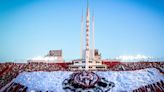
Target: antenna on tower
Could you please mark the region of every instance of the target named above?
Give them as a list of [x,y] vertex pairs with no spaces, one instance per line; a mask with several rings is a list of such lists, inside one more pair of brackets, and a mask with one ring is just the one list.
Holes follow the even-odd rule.
[[89,0],[87,0],[87,9],[89,6]]
[[87,17],[89,14],[89,1],[87,0]]

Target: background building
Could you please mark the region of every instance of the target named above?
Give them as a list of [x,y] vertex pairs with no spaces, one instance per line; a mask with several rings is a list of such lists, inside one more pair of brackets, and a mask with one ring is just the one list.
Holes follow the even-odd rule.
[[27,61],[30,62],[41,62],[54,63],[60,63],[64,62],[63,55],[62,54],[62,50],[50,50],[48,54],[45,56],[44,57],[40,56],[33,58]]
[[[89,68],[88,66],[89,69],[87,70],[103,70],[107,68],[107,66],[102,63],[101,54],[97,49],[95,49],[94,54],[94,59],[92,58],[91,57],[88,63]],[[70,69],[73,70],[85,70],[86,69],[86,65],[85,58],[81,58],[83,59],[77,59],[72,61],[73,63],[74,64],[70,65]],[[93,51],[91,50],[90,50],[90,54],[91,56]],[[84,54],[83,56],[85,56]]]

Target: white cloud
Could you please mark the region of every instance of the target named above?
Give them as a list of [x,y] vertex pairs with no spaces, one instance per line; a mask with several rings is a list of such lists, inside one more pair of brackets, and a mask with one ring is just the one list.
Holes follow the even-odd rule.
[[57,60],[57,57],[52,57],[48,56],[46,57],[38,56],[33,58],[30,60],[35,60],[33,61],[38,60],[51,61]]
[[156,58],[151,56],[147,56],[138,54],[139,55],[132,56],[134,55],[124,55],[116,57],[116,59],[118,59],[122,61],[146,61],[158,59]]

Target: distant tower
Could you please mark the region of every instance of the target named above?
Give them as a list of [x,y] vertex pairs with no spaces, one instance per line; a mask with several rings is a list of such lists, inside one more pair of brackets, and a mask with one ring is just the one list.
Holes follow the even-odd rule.
[[[73,61],[73,65],[72,65],[69,67],[76,70],[77,69],[82,70],[80,69],[85,70],[83,69],[87,70],[91,70],[100,69],[100,70],[108,68],[106,66],[102,64],[101,55],[95,47],[94,32],[95,32],[94,29],[94,13],[93,15],[91,19],[92,19],[90,22],[90,12],[88,3],[87,1],[86,18],[85,16],[86,21],[84,24],[84,21],[83,10],[82,13],[81,28],[80,41],[81,39],[80,44],[81,47],[80,48],[81,59],[75,60]],[[91,27],[91,32],[90,31],[90,23],[92,24]],[[90,41],[90,32],[91,34],[91,38],[92,37]],[[93,47],[90,47],[90,43],[91,45]],[[85,27],[85,32],[84,30]],[[83,47],[84,46],[86,47]]]
[[83,18],[83,11],[82,9],[82,13],[81,26],[81,36],[80,34],[81,38],[80,37],[81,41],[80,44],[81,46],[80,51],[81,59],[83,59],[83,37],[84,29],[83,25],[84,27]]
[[90,13],[89,8],[87,3],[87,7],[86,18],[86,44],[85,57],[85,63],[86,61],[85,69],[88,70],[89,68],[90,52],[90,46],[89,48],[90,44]]
[[[86,21],[84,24],[84,21],[83,10],[82,13],[81,28],[80,41],[81,39],[80,44],[80,52],[81,58],[77,60],[75,60],[73,61],[73,65],[72,65],[69,67],[76,70],[77,69],[82,70],[80,69],[85,70],[83,69],[87,70],[91,70],[100,69],[100,70],[108,68],[106,66],[102,64],[101,55],[97,49],[95,49],[95,44],[94,44],[95,42],[94,31],[95,33],[94,28],[94,11],[93,14],[92,18],[90,18],[90,12],[88,2],[88,0],[87,1],[86,18],[85,16]],[[91,27],[91,32],[90,31],[90,23],[92,24]],[[91,34],[91,38],[92,37],[90,41],[90,32]],[[91,45],[93,47],[90,47],[90,43]],[[92,19],[91,21],[89,20]],[[85,27],[85,32],[84,30]],[[86,47],[83,47],[84,46]]]
[[[94,60],[94,56],[95,56],[95,45],[94,42],[96,41],[94,40],[94,14],[93,14],[93,16],[92,16],[92,58]],[[94,12],[93,12],[94,13]]]

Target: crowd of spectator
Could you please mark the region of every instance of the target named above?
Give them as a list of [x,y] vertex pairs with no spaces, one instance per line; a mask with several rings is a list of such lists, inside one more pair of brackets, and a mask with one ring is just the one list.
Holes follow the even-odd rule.
[[60,65],[56,63],[30,63],[26,65],[25,71],[55,71],[62,70],[60,71],[65,70],[66,70],[66,68],[61,66],[62,65]]
[[9,67],[2,73],[4,74],[0,75],[0,88],[4,86],[14,78],[20,73],[24,71],[25,67],[25,64],[21,64],[11,63],[7,63],[3,65],[7,66],[5,67]]
[[0,63],[0,71],[4,71],[2,70],[4,69],[8,66],[6,64]]
[[24,86],[18,83],[13,83],[15,82],[11,83],[8,87],[9,88],[4,89],[3,92],[27,92],[27,87]]
[[164,90],[164,83],[161,79],[161,81],[159,81],[155,83],[146,85],[132,91],[135,92],[163,92]]
[[[146,85],[133,90],[132,92],[163,92],[164,88],[163,84],[164,86],[164,82],[162,80],[151,84]],[[29,87],[26,87],[18,83],[14,83],[14,82],[10,84],[9,87],[4,90],[4,92],[27,92],[28,88]],[[35,89],[35,92],[42,92],[40,91],[36,91]],[[52,91],[50,92],[54,92],[56,91]],[[48,92],[50,91],[45,91]]]
[[105,65],[107,65],[107,70],[118,71],[127,71],[136,70],[148,68],[158,68],[156,69],[161,70],[159,71],[164,73],[164,62],[114,62],[114,65],[112,62],[108,63],[109,62],[104,62]]
[[[70,66],[68,65],[72,63],[45,63],[41,62],[39,63],[35,62],[33,63],[0,63],[0,89],[8,83],[13,79],[20,73],[24,71],[28,72],[35,71],[60,71],[58,70],[63,71],[70,71],[68,66]],[[124,71],[135,70],[147,68],[150,68],[154,67],[158,69],[164,74],[164,62],[104,62],[103,64],[107,65],[107,70],[118,71]]]
[[[68,67],[63,67],[67,65],[68,66],[67,62],[65,65],[64,63],[62,64],[58,63],[60,64],[54,63],[45,63],[39,62],[41,63],[34,62],[36,63],[1,63],[0,66],[0,88],[1,88],[11,81],[12,79],[16,78],[16,76],[20,73],[24,71],[28,72],[37,71],[59,71],[57,70],[63,71],[67,70]],[[3,74],[2,72],[3,70]]]

